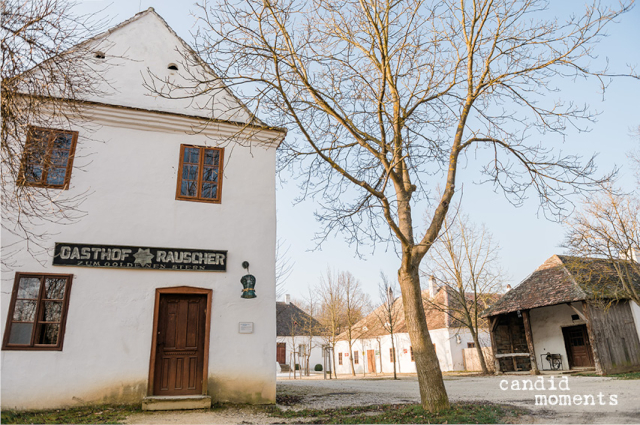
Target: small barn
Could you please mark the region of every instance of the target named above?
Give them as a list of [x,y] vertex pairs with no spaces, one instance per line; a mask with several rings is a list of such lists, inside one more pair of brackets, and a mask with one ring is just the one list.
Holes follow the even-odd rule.
[[[640,369],[640,307],[625,295],[615,266],[631,260],[612,260],[553,255],[516,287],[507,293],[482,314],[489,319],[496,372],[521,371],[530,371],[537,374],[541,370],[586,370],[593,369],[599,374],[621,373]],[[631,281],[640,290],[640,277],[635,266]]]

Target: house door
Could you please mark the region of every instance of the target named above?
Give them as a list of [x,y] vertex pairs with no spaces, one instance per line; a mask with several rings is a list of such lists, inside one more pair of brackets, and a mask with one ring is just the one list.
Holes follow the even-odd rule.
[[570,368],[581,367],[593,367],[594,365],[592,354],[587,332],[586,325],[580,325],[578,326],[567,327],[563,328],[563,332]]
[[374,350],[369,350],[367,351],[368,365],[368,369],[370,373],[376,373],[375,358],[375,354]]
[[277,361],[280,364],[286,364],[286,343],[277,343],[277,351],[276,355]]
[[207,295],[194,294],[161,294],[159,303],[156,348],[155,364],[154,395],[189,395],[202,394]]

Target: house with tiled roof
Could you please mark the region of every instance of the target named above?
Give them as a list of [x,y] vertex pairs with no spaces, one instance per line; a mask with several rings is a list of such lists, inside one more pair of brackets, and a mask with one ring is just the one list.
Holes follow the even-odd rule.
[[640,369],[640,307],[628,298],[618,274],[623,267],[630,275],[629,283],[640,292],[640,268],[634,260],[627,259],[614,260],[555,255],[546,261],[516,287],[507,293],[482,314],[488,318],[496,371],[512,371],[569,370],[593,368],[597,373],[606,374],[617,373]]
[[296,363],[303,373],[314,370],[315,365],[323,363],[322,347],[326,342],[322,325],[314,318],[292,302],[289,295],[285,295],[285,300],[276,302],[276,360],[282,372],[294,370]]
[[[335,348],[335,366],[338,373],[347,374],[352,373],[352,365],[356,374],[392,373],[395,359],[397,373],[416,373],[415,359],[404,316],[402,298],[398,297],[393,301],[391,317],[395,317],[393,343],[389,329],[389,320],[383,304],[354,325],[350,350],[348,337],[346,331],[339,335]],[[468,329],[455,319],[455,314],[446,308],[455,303],[455,298],[450,289],[445,286],[438,288],[431,279],[428,289],[422,291],[423,304],[430,336],[442,371],[465,370],[464,350],[475,347],[473,339]],[[478,333],[481,346],[488,346],[490,339],[487,329],[481,328]]]

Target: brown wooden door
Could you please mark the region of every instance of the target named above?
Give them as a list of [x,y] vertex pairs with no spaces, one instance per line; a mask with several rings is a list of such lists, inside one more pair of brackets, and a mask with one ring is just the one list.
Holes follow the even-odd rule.
[[277,343],[277,362],[280,364],[285,364],[286,362],[286,343]]
[[575,326],[563,328],[563,332],[565,341],[570,368],[579,367],[593,367],[594,365],[586,327],[585,325],[578,325],[580,326]]
[[155,364],[154,395],[187,395],[202,394],[204,351],[206,316],[206,295],[170,294],[160,294]]
[[368,369],[370,373],[376,373],[375,358],[375,354],[374,350],[368,350],[367,353],[368,365]]

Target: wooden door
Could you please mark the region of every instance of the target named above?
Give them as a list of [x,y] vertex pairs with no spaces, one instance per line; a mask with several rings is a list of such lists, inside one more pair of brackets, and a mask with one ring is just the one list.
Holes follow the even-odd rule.
[[159,304],[155,364],[154,395],[189,395],[202,394],[205,332],[206,326],[206,295],[188,294],[161,294]]
[[277,362],[280,364],[286,364],[286,343],[277,343]]
[[594,365],[587,333],[586,325],[578,325],[580,326],[575,326],[563,328],[563,332],[565,341],[570,368],[579,367],[593,367]]
[[368,365],[368,369],[370,373],[376,373],[375,358],[375,354],[374,350],[369,350],[367,351]]

